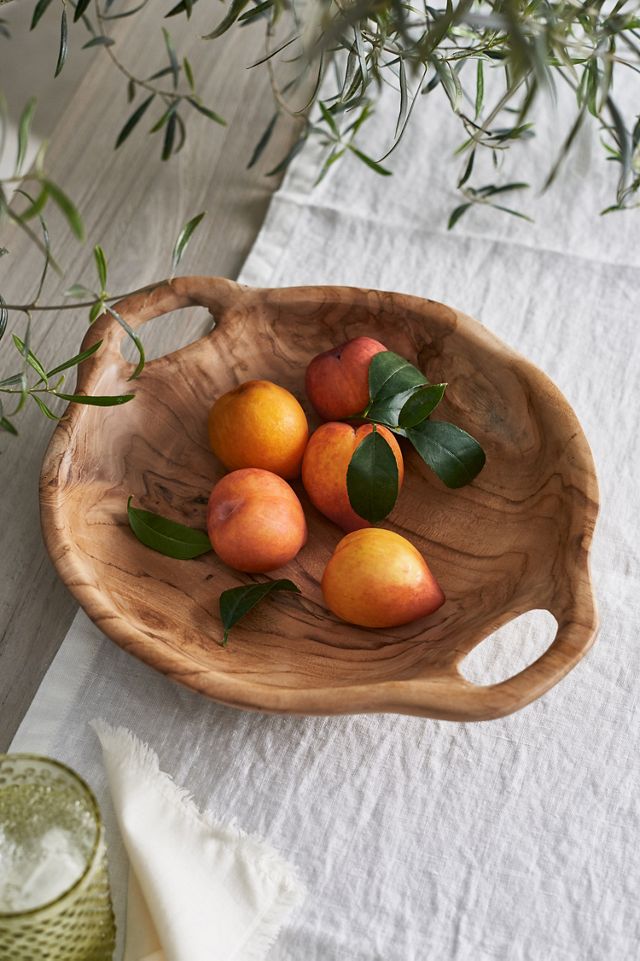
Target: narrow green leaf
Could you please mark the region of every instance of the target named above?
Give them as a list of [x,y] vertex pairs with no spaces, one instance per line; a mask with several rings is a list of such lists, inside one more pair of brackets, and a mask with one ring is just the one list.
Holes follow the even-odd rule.
[[174,45],[169,31],[163,27],[162,31],[173,77],[173,83],[174,89],[177,89],[180,69]]
[[476,69],[476,87],[475,110],[475,118],[479,117],[484,101],[484,83],[483,60],[478,58]]
[[379,522],[389,514],[395,504],[398,494],[398,467],[394,453],[386,439],[374,427],[372,432],[365,436],[353,453],[347,472],[347,490],[351,506],[357,514],[372,523]]
[[253,167],[259,159],[270,140],[279,117],[279,112],[277,111],[272,117],[256,145],[246,169],[249,169]]
[[190,62],[186,56],[185,56],[183,60],[183,67],[186,78],[189,86],[192,92],[195,91],[195,82],[192,68]]
[[134,394],[118,395],[108,395],[104,396],[92,395],[67,394],[59,391],[54,391],[56,396],[69,402],[92,406],[99,406],[104,407],[121,405],[130,401],[136,396]]
[[351,143],[346,146],[365,164],[379,174],[383,176],[391,176],[391,171],[390,171],[355,147]]
[[227,14],[213,31],[203,37],[203,39],[214,39],[220,36],[230,28],[237,19],[241,13],[248,4],[250,0],[233,0]]
[[187,100],[196,110],[211,120],[221,125],[226,126],[226,120],[216,113],[199,102],[199,100],[194,97],[188,97]]
[[4,298],[0,294],[0,341],[5,333],[8,321],[9,314],[6,308],[6,302]]
[[34,9],[30,29],[33,30],[53,0],[38,0]]
[[73,19],[75,23],[81,18],[86,11],[90,4],[92,0],[77,0]]
[[319,99],[318,104],[323,118],[336,138],[340,138],[340,133],[335,120],[331,113],[323,102]]
[[208,552],[212,549],[208,536],[204,531],[188,527],[163,517],[158,514],[137,508],[131,506],[132,496],[130,496],[127,503],[128,520],[132,531],[140,542],[164,555],[177,559],[192,559]]
[[113,308],[102,303],[102,307],[113,316],[130,338],[138,351],[139,357],[138,363],[129,379],[130,380],[136,379],[143,370],[145,363],[145,352],[142,342],[135,331],[121,315]]
[[100,245],[96,245],[93,250],[101,291],[104,292],[106,288],[107,280],[107,261],[103,250]]
[[425,420],[416,427],[409,428],[405,433],[422,459],[449,488],[458,488],[471,482],[484,466],[486,458],[482,447],[471,435],[450,423],[439,421]]
[[129,79],[127,86],[127,102],[130,103],[134,100],[136,93],[136,83],[133,79]]
[[103,35],[96,35],[83,45],[82,49],[86,49],[98,46],[111,46],[115,44],[115,40],[109,36]]
[[238,22],[244,26],[256,19],[266,14],[274,5],[274,0],[263,0],[263,2],[257,4],[252,8],[244,13],[238,18]]
[[169,11],[165,16],[166,18],[178,15],[181,13],[186,12],[188,17],[190,16],[193,7],[198,0],[180,0],[180,2]]
[[252,584],[229,589],[222,592],[219,598],[219,607],[224,633],[221,645],[226,647],[230,630],[237,624],[239,620],[252,610],[267,597],[276,591],[286,591],[301,594],[300,590],[290,579],[277,579],[258,584]]
[[33,96],[28,102],[19,120],[17,157],[15,169],[15,175],[19,174],[25,159],[28,145],[30,125],[35,111],[37,101]]
[[148,98],[139,105],[126,122],[120,131],[116,140],[115,149],[118,149],[121,145],[128,137],[144,115],[151,103],[155,99],[155,94],[151,94]]
[[64,292],[64,296],[67,296],[77,298],[95,298],[95,293],[87,288],[80,284],[74,284]]
[[170,158],[173,151],[176,130],[177,128],[177,115],[174,111],[170,116],[166,126],[161,157],[162,161],[166,161]]
[[20,213],[20,220],[25,221],[39,215],[45,206],[48,196],[48,192],[46,187],[43,187],[35,199],[25,210]]
[[51,420],[57,421],[61,418],[54,414],[53,412],[40,397],[33,393],[28,394],[33,400],[42,412],[47,418]]
[[89,348],[82,352],[68,359],[51,370],[47,372],[47,378],[50,379],[57,374],[76,366],[96,352],[102,346],[102,339]]
[[78,211],[70,199],[57,185],[48,180],[44,182],[49,194],[66,218],[73,232],[79,240],[84,240],[84,229],[82,220]]
[[204,211],[187,222],[187,223],[182,229],[177,239],[172,253],[171,276],[173,276],[179,264],[193,234],[204,217],[206,212]]
[[163,112],[159,118],[150,129],[149,133],[155,133],[164,127],[175,113],[180,102],[177,99],[172,101],[168,108]]
[[15,332],[13,335],[13,343],[17,350],[26,361],[42,380],[47,381],[47,375],[41,363],[32,350],[28,349],[25,343]]
[[424,374],[402,357],[390,351],[382,351],[372,357],[369,368],[368,376],[370,397],[372,402],[377,402],[397,394],[428,383],[427,379]]
[[0,417],[0,428],[5,431],[15,436],[18,436],[18,431],[8,418],[4,417]]
[[399,109],[394,135],[396,138],[404,125],[408,107],[408,92],[406,74],[406,70],[404,58],[400,59],[398,79],[399,79],[400,97]]
[[430,416],[443,399],[447,383],[432,385],[426,385],[415,390],[407,400],[399,414],[398,423],[401,428],[406,429],[415,427]]
[[105,312],[106,308],[104,300],[100,299],[93,304],[90,309],[88,317],[89,324],[95,323],[95,320]]
[[451,230],[468,209],[472,206],[472,203],[467,202],[455,208],[451,214],[447,225],[447,229]]
[[59,49],[58,58],[54,74],[54,78],[60,74],[66,61],[68,50],[68,26],[66,6],[63,6],[61,20]]

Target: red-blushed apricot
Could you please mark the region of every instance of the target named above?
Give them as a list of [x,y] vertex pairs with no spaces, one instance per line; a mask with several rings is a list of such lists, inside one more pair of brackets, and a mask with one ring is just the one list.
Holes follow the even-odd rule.
[[253,573],[265,573],[281,567],[293,559],[306,542],[307,528],[303,509],[294,491],[282,478],[271,472],[256,468],[246,468],[229,473],[215,485],[209,499],[207,522],[209,538],[216,553],[224,563],[237,570]]
[[320,416],[327,421],[341,420],[354,417],[364,410],[369,401],[368,373],[371,359],[374,355],[387,349],[382,343],[369,337],[362,336],[351,340],[316,356],[308,365],[305,378],[305,387],[309,399]]
[[[353,453],[364,437],[372,431],[373,427],[370,423],[356,428],[344,422],[330,422],[322,425],[311,435],[305,451],[302,467],[302,480],[310,500],[316,508],[345,531],[352,531],[370,526],[369,522],[357,514],[350,505],[347,489],[347,470]],[[391,446],[398,466],[398,489],[402,486],[404,471],[403,457],[399,446],[392,432],[379,424],[377,430]]]
[[407,539],[392,531],[378,528],[367,528],[350,533],[339,542],[325,569],[321,585],[325,602],[332,612],[344,621],[367,628],[388,628],[408,623],[432,613],[444,603],[445,597],[422,555]]

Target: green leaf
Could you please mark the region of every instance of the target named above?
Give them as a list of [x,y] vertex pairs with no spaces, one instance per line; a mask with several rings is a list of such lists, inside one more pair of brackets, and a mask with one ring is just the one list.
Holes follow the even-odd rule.
[[49,194],[66,218],[73,232],[79,240],[84,240],[84,229],[82,220],[78,211],[70,199],[57,185],[48,180],[44,182]]
[[0,294],[0,341],[2,338],[6,330],[9,315],[5,305],[7,304],[5,300]]
[[14,425],[12,424],[10,420],[3,416],[4,417],[0,417],[0,428],[5,431],[15,436],[18,436],[18,432]]
[[472,206],[472,202],[467,202],[455,208],[451,214],[447,225],[447,229],[451,230],[468,209]]
[[475,117],[477,118],[481,111],[484,100],[484,84],[483,61],[482,59],[478,59],[476,69],[476,87],[475,110]]
[[186,56],[185,56],[183,60],[183,66],[185,75],[189,86],[192,92],[195,91],[195,82],[192,68],[190,62]]
[[38,0],[34,9],[30,29],[33,30],[53,0]]
[[92,0],[77,0],[73,19],[75,23],[81,18],[86,11],[90,4]]
[[107,261],[103,250],[100,245],[96,245],[93,252],[99,279],[101,291],[104,292],[106,288],[107,280]]
[[57,374],[76,366],[93,354],[102,346],[102,339],[89,348],[65,361],[51,370],[47,372],[47,378],[50,379]]
[[175,16],[186,11],[188,17],[190,17],[191,11],[197,0],[179,0],[181,1],[164,16],[169,17]]
[[89,324],[95,323],[95,320],[105,312],[106,308],[104,300],[100,299],[93,304],[90,309],[88,317]]
[[48,192],[45,186],[39,193],[35,199],[25,210],[20,213],[20,220],[25,221],[39,215],[45,206],[48,196]]
[[378,402],[399,393],[428,383],[427,379],[422,372],[404,358],[390,351],[383,351],[373,356],[370,363],[368,375],[370,397],[372,402]]
[[401,411],[408,400],[421,387],[417,386],[406,390],[402,390],[395,394],[390,395],[371,402],[366,411],[366,419],[394,429],[398,427],[399,417]]
[[166,128],[161,156],[162,161],[167,161],[172,155],[177,125],[177,114],[174,110],[171,114],[166,125]]
[[29,395],[33,400],[42,412],[48,419],[57,421],[61,418],[52,412],[45,402],[40,399],[36,394],[30,393]]
[[196,110],[211,120],[221,125],[226,126],[226,121],[222,117],[199,102],[198,98],[192,97],[188,97],[187,100]]
[[238,18],[238,22],[244,26],[259,17],[267,13],[274,5],[274,0],[264,0],[252,8],[244,13]]
[[64,292],[64,296],[79,298],[84,298],[88,297],[93,299],[97,296],[93,291],[80,284],[74,284]]
[[255,147],[247,167],[248,170],[253,167],[259,159],[270,140],[279,117],[279,113],[277,110],[269,122],[265,130],[261,136]]
[[36,98],[32,97],[28,102],[21,116],[19,123],[18,138],[17,157],[15,171],[16,175],[20,173],[26,154],[28,145],[30,125],[36,108]]
[[168,122],[175,113],[180,102],[176,99],[171,102],[171,103],[167,109],[163,112],[159,118],[150,129],[149,133],[154,133],[158,131],[168,123]]
[[162,30],[166,48],[169,59],[173,80],[174,90],[178,87],[180,69],[174,45],[169,31],[163,27]]
[[413,428],[428,418],[437,407],[443,398],[447,386],[446,382],[435,385],[426,385],[415,390],[403,406],[398,419],[398,425],[404,429]]
[[134,371],[129,380],[135,379],[139,376],[143,369],[145,364],[145,353],[143,345],[140,339],[133,328],[128,323],[115,309],[101,302],[101,307],[109,313],[120,325],[130,338],[138,350],[139,358],[138,363]]
[[114,39],[108,36],[104,35],[98,35],[91,38],[88,42],[83,45],[82,49],[86,49],[98,46],[111,46],[115,44]]
[[203,39],[214,39],[220,36],[230,28],[250,1],[248,0],[233,0],[227,14],[215,29],[211,33],[204,35]]
[[339,129],[334,118],[331,113],[323,102],[319,99],[318,104],[323,118],[336,138],[340,137]]
[[449,488],[458,488],[471,482],[484,466],[486,458],[482,446],[470,435],[449,422],[425,420],[416,427],[409,428],[405,433],[422,459]]
[[203,211],[187,222],[187,223],[182,229],[176,241],[172,254],[171,276],[173,276],[179,264],[193,234],[204,217],[206,212]]
[[41,363],[34,353],[26,347],[26,345],[18,335],[14,333],[13,336],[13,341],[16,348],[20,354],[24,357],[26,361],[39,376],[42,380],[46,381],[47,377],[46,373]]
[[394,453],[386,439],[374,427],[372,432],[366,435],[354,451],[347,472],[347,490],[351,506],[357,514],[372,523],[380,521],[388,515],[395,504],[398,494],[398,467]]
[[128,521],[132,531],[140,542],[164,555],[177,559],[192,559],[208,552],[212,549],[208,536],[204,531],[188,527],[163,517],[158,514],[137,508],[131,507],[132,495],[127,502]]
[[220,617],[224,628],[224,633],[221,645],[226,647],[228,640],[229,631],[237,624],[239,620],[252,610],[268,596],[277,591],[287,591],[301,594],[300,590],[290,579],[275,579],[264,583],[247,585],[229,589],[222,592],[219,598]]
[[115,149],[118,149],[128,137],[144,115],[151,103],[155,99],[155,94],[151,94],[148,98],[139,105],[126,122],[120,131],[116,140]]
[[67,394],[62,392],[54,391],[56,396],[69,402],[92,406],[99,406],[104,407],[121,405],[130,401],[136,396],[134,394],[118,395],[108,395],[104,396],[92,395]]
[[391,171],[390,171],[355,147],[351,143],[346,146],[365,164],[379,174],[383,176],[391,176]]
[[54,74],[54,78],[60,74],[66,61],[68,50],[68,26],[66,6],[63,6],[62,14],[61,18],[60,37],[58,58]]

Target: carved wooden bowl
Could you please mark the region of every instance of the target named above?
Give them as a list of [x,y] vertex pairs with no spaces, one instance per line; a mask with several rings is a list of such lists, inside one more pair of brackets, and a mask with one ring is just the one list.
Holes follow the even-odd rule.
[[[315,714],[391,711],[461,721],[496,718],[521,708],[551,688],[578,662],[593,642],[597,621],[587,558],[597,513],[598,492],[591,452],[575,414],[551,380],[472,319],[442,304],[400,294],[341,287],[252,290],[220,278],[191,277],[160,284],[127,298],[116,307],[134,329],[156,316],[190,305],[206,305],[216,321],[213,330],[198,341],[148,364],[137,381],[127,382],[133,367],[121,356],[122,329],[106,314],[87,332],[83,349],[102,338],[104,346],[80,367],[78,389],[93,394],[137,392],[135,401],[110,409],[73,405],[55,431],[44,461],[41,480],[42,524],[47,547],[62,579],[94,622],[121,647],[178,681],[227,704],[258,710]],[[274,380],[291,390],[306,407],[313,427],[317,422],[303,394],[304,367],[315,354],[358,335],[371,335],[421,368],[432,382],[450,383],[437,415],[461,425],[480,440],[487,453],[486,466],[472,485],[450,491],[408,450],[405,485],[387,525],[409,538],[425,556],[448,597],[445,605],[430,617],[396,629],[373,631],[344,624],[325,609],[319,586],[323,568],[343,533],[311,507],[299,483],[295,484],[309,521],[309,541],[293,563],[277,573],[297,582],[304,596],[277,594],[234,627],[228,649],[219,646],[218,595],[223,590],[252,580],[224,566],[212,553],[188,562],[167,558],[139,544],[128,527],[125,504],[130,493],[136,504],[192,526],[204,527],[208,494],[223,472],[207,445],[207,413],[214,398],[250,377]],[[476,687],[459,673],[458,664],[486,636],[517,615],[538,608],[550,610],[559,624],[554,642],[538,660],[502,683]]]

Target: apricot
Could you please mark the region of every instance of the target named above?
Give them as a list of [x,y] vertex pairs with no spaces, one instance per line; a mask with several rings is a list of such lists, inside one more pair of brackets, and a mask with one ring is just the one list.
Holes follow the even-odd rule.
[[383,344],[372,338],[360,336],[316,356],[308,365],[305,378],[305,387],[309,399],[318,413],[324,420],[333,421],[355,417],[369,404],[368,372],[371,359],[374,355],[387,349]]
[[[347,532],[370,526],[369,522],[357,514],[350,505],[347,489],[347,470],[354,451],[364,437],[372,431],[374,425],[366,424],[356,428],[344,422],[330,422],[322,425],[311,435],[305,451],[302,466],[302,481],[312,504],[327,517]],[[404,468],[401,450],[392,432],[379,424],[376,429],[392,447],[398,467],[398,486],[402,486]]]
[[258,468],[272,472],[286,479],[293,479],[299,475],[302,459],[308,436],[308,426],[305,413],[296,398],[286,389],[269,381],[250,380],[223,395],[216,400],[209,414],[208,429],[211,448],[227,469]]
[[369,528],[350,533],[339,542],[325,569],[321,585],[326,605],[342,620],[367,628],[387,628],[405,624],[434,612],[444,603],[445,597],[422,555],[409,541],[397,533],[382,528]]
[[265,573],[283,566],[293,559],[306,542],[307,536],[306,520],[300,501],[290,486],[278,475],[259,468],[245,468],[227,474],[214,486],[209,499],[207,522],[209,538],[215,552],[225,564],[240,571],[255,573]]

